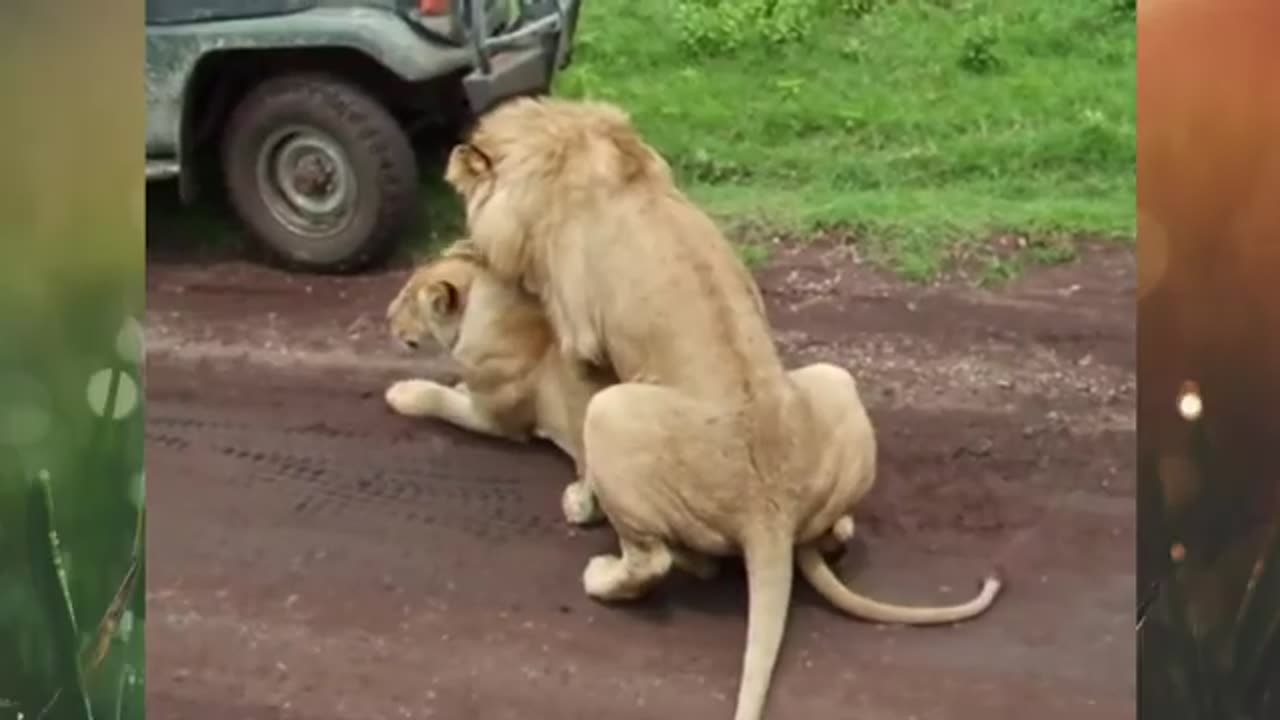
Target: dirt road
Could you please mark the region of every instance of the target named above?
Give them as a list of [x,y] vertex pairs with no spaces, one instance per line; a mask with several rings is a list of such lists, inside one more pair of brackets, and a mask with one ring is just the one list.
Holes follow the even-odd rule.
[[[289,276],[238,263],[194,264],[153,257],[148,276],[149,635],[150,717],[224,720],[228,718],[514,720],[729,718],[745,632],[744,581],[738,568],[709,583],[674,578],[652,599],[630,607],[600,606],[582,595],[579,575],[590,554],[613,548],[608,530],[574,532],[561,523],[558,499],[570,466],[550,449],[482,439],[438,424],[395,417],[382,405],[381,392],[393,378],[450,373],[443,360],[399,356],[386,339],[381,313],[404,273],[346,279]],[[886,599],[927,602],[968,598],[989,566],[999,561],[1012,584],[989,616],[955,628],[888,629],[843,618],[800,584],[773,693],[770,718],[828,720],[1121,720],[1134,710],[1134,259],[1120,250],[1093,250],[1074,266],[1036,272],[997,294],[956,287],[908,288],[860,265],[847,248],[785,248],[759,273],[781,348],[792,365],[823,359],[843,363],[857,374],[879,434],[882,460],[878,486],[858,516],[861,535],[839,568],[851,584]]]

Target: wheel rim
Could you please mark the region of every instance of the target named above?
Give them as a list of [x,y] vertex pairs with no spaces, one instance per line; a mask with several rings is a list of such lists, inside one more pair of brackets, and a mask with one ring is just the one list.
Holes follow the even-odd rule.
[[354,169],[347,154],[333,138],[313,128],[300,126],[290,126],[272,133],[260,147],[257,160],[257,181],[264,202],[275,219],[295,234],[310,238],[327,238],[345,229],[353,220],[356,206],[357,188]]

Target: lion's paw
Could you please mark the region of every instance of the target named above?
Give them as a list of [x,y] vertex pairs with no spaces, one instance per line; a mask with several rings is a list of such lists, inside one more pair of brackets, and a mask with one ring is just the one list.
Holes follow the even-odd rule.
[[846,553],[849,541],[855,536],[855,525],[851,516],[846,514],[838,519],[830,530],[817,540],[817,548],[829,561],[837,559]]
[[429,415],[433,412],[436,402],[436,395],[440,386],[433,382],[425,380],[407,380],[394,383],[386,390],[385,399],[389,406],[399,414],[411,416],[422,416]]
[[590,559],[583,573],[583,587],[588,596],[599,599],[606,600],[615,598],[619,584],[621,558],[609,555],[597,555]]
[[566,486],[562,494],[562,509],[567,522],[574,525],[589,525],[603,520],[604,516],[594,495],[587,483],[580,480]]
[[842,544],[849,542],[855,536],[855,524],[853,518],[849,515],[842,515],[835,523],[830,533],[836,541]]

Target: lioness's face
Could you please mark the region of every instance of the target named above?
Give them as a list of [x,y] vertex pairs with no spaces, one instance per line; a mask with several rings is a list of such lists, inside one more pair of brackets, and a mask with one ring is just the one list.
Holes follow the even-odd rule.
[[388,307],[387,317],[393,338],[409,350],[419,350],[429,336],[442,347],[449,350],[456,344],[465,310],[466,300],[476,269],[472,263],[458,258],[445,258],[428,264],[417,270]]

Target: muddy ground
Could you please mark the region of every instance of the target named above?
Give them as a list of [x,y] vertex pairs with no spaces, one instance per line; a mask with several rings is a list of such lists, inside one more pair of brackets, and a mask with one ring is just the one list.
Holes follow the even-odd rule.
[[[558,499],[571,469],[552,449],[483,439],[436,423],[398,418],[383,407],[382,390],[394,378],[451,375],[447,361],[398,354],[387,340],[381,317],[405,270],[352,278],[292,276],[236,261],[188,261],[168,253],[152,257],[148,269],[149,655],[150,717],[222,720],[226,718],[516,720],[729,718],[745,631],[744,581],[739,569],[708,583],[675,577],[654,597],[630,606],[601,606],[582,595],[579,574],[590,555],[613,548],[608,530],[575,531],[562,524]],[[1127,250],[1095,248],[1071,266],[1035,271],[997,293],[957,285],[923,288],[904,285],[862,264],[850,247],[784,245],[759,273],[779,345],[792,365],[828,359],[856,373],[880,436],[879,484],[858,515],[861,534],[839,566],[844,578],[866,592],[898,601],[958,601],[976,591],[979,577],[998,562],[1011,584],[990,614],[966,625],[943,628],[884,628],[839,616],[800,582],[772,695],[770,718],[886,720],[1112,720],[1134,716],[1134,258]]]

